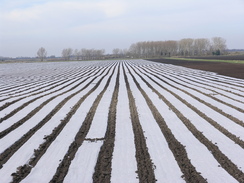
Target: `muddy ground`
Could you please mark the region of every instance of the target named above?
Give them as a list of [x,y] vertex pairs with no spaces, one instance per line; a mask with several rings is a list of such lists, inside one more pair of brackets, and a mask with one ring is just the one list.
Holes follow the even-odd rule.
[[219,74],[222,75],[233,77],[237,78],[244,79],[244,64],[227,63],[221,62],[216,62],[198,61],[194,61],[167,59],[150,59],[150,61],[158,62],[163,63],[176,65],[183,66],[189,68],[197,69],[202,70],[214,72]]

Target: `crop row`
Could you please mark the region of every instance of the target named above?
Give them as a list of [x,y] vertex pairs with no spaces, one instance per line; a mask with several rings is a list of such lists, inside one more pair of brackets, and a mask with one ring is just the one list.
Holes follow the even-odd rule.
[[4,64],[0,76],[2,81],[0,93],[0,176],[3,182],[74,182],[111,182],[242,182],[244,178],[244,120],[244,80],[218,75],[214,73],[165,64],[161,64],[143,60],[124,60],[122,61],[58,62],[54,64],[48,63],[22,64]]

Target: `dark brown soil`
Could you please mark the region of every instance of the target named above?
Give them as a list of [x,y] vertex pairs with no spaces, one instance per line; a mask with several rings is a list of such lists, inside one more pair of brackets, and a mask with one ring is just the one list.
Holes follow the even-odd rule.
[[[201,103],[243,127],[244,127],[244,122],[226,113],[214,105],[205,101],[198,95],[193,94],[184,88],[193,90],[201,94],[209,97],[240,112],[244,112],[241,108],[225,102],[207,93],[201,92],[194,84],[201,83],[201,79],[208,76],[201,73],[193,74],[188,78],[188,74],[181,73],[179,76],[173,72],[167,73],[168,68],[173,66],[165,65],[161,69],[158,64],[142,65],[126,62],[122,63],[114,63],[105,69],[100,68],[98,72],[86,75],[87,79],[60,94],[58,94],[45,101],[24,117],[8,128],[0,133],[0,139],[16,129],[23,124],[49,102],[58,96],[76,88],[90,77],[94,77],[85,86],[74,93],[70,94],[54,107],[37,125],[32,128],[19,139],[0,154],[0,169],[24,143],[25,143],[63,107],[73,96],[77,95],[91,84],[95,84],[85,95],[81,97],[60,122],[53,130],[52,133],[44,137],[44,141],[38,148],[33,150],[33,156],[29,159],[28,163],[18,167],[16,172],[12,173],[13,178],[12,182],[20,182],[28,175],[68,123],[86,98],[94,92],[101,84],[106,76],[109,76],[104,87],[96,97],[77,134],[73,134],[75,138],[68,148],[66,153],[56,170],[56,172],[50,182],[63,182],[71,164],[79,148],[84,141],[95,142],[99,140],[103,142],[97,160],[93,175],[93,182],[111,182],[112,162],[116,131],[116,113],[122,112],[117,109],[117,105],[120,85],[119,80],[120,74],[124,75],[124,80],[126,85],[129,105],[131,123],[134,135],[134,142],[136,151],[135,156],[137,163],[137,177],[139,182],[157,182],[155,174],[156,167],[150,156],[145,135],[140,120],[136,101],[134,97],[136,93],[132,92],[132,83],[134,83],[138,90],[145,100],[148,107],[166,140],[169,147],[182,173],[182,179],[186,182],[208,182],[197,170],[192,163],[188,155],[185,147],[180,140],[176,138],[164,118],[167,114],[163,112],[161,113],[154,104],[154,101],[145,90],[146,87],[150,88],[167,107],[174,112],[179,119],[186,127],[212,154],[221,167],[239,182],[243,182],[244,178],[243,172],[219,149],[218,145],[207,138],[187,117],[188,115],[182,113],[181,108],[174,105],[164,94],[164,92],[169,93],[193,111],[235,143],[244,149],[244,141],[229,131],[202,111],[190,103],[182,96],[170,88],[173,88],[188,95],[196,101]],[[163,59],[155,59],[151,61],[183,66],[185,67],[215,72],[222,75],[235,77],[244,79],[244,64],[234,64],[211,62],[194,61]],[[108,113],[107,129],[104,137],[91,139],[86,137],[91,125],[99,103],[110,84],[116,70],[118,70]],[[37,99],[34,98],[15,110],[15,113],[11,113],[4,118],[0,119],[0,124],[7,121],[11,114],[13,115],[29,104]],[[236,86],[242,88],[241,84],[233,82],[229,87],[221,89],[227,93],[231,93],[243,98],[243,94],[235,93],[227,89]],[[217,82],[216,86],[206,83],[202,87],[211,87],[210,91],[214,92],[216,88],[222,85],[225,81]],[[18,101],[4,104],[0,110],[8,107]],[[211,76],[208,81],[215,81],[215,76]],[[158,85],[163,90],[157,90],[154,84]],[[189,80],[182,82],[178,82],[185,77]],[[97,83],[93,83],[97,77],[101,77]],[[201,78],[194,83],[194,78]],[[244,103],[237,98],[237,102]],[[177,71],[178,67],[172,69],[176,69],[172,71]],[[186,85],[187,81],[192,85]],[[217,94],[224,96],[221,92]],[[171,86],[168,89],[165,85]],[[54,83],[56,87],[59,83]],[[46,96],[53,92],[41,96]],[[30,93],[28,97],[34,95]],[[233,100],[230,96],[225,96]],[[33,92],[39,92],[37,89]],[[237,79],[231,78],[232,81]],[[62,87],[70,85],[71,83]]]
[[[64,178],[65,177],[67,173],[72,160],[73,160],[78,149],[82,144],[84,141],[87,134],[89,130],[98,106],[99,102],[101,101],[102,97],[107,89],[111,80],[112,77],[115,71],[115,66],[113,70],[113,71],[108,80],[104,88],[97,97],[94,102],[92,106],[87,114],[85,119],[82,124],[78,132],[75,137],[74,141],[71,144],[65,156],[57,169],[57,170],[50,183],[63,182]],[[98,82],[93,91],[95,90],[101,82]],[[77,110],[81,104],[82,103],[77,103]],[[111,161],[112,157],[111,157],[109,162],[111,166]],[[85,96],[84,95],[84,100],[87,96],[89,95]],[[108,172],[111,168],[108,167]],[[112,148],[113,149],[114,148],[110,147],[110,152]],[[102,79],[99,81],[102,81],[103,77]],[[107,162],[106,166],[108,164]]]
[[[147,74],[143,74],[146,76],[163,88],[167,91],[173,95],[178,99],[184,103],[190,108],[193,110],[212,125],[217,129],[230,138],[237,144],[244,148],[244,142],[240,139],[234,135],[232,134],[226,129],[220,125],[215,121],[210,118],[202,112],[192,105],[185,100],[181,98],[171,91],[167,89],[158,83],[148,75]],[[151,74],[158,79],[166,83],[172,87],[182,91],[183,92],[184,92],[191,96],[197,100],[214,109],[215,110],[221,112],[219,113],[223,113],[224,112],[218,109],[217,109],[204,101],[198,98],[197,98],[188,92],[181,89],[165,81],[163,81],[163,78],[165,78],[170,79],[162,75],[160,75],[160,77],[154,74],[153,70],[149,69]],[[243,124],[244,125],[243,123],[235,119],[233,120],[233,115],[231,119],[232,120],[244,128]],[[231,117],[226,114],[223,114],[224,116],[229,117]],[[147,72],[144,68],[143,70],[146,72]],[[152,90],[154,90],[153,87]],[[158,92],[156,91],[155,91],[156,93]],[[160,98],[162,98],[161,95]],[[160,95],[162,94],[157,94]],[[160,78],[161,76],[162,78]],[[242,109],[241,111],[243,111]]]
[[[19,167],[19,168],[16,173],[12,174],[13,178],[13,182],[17,182],[25,178],[38,161],[45,152],[46,150],[55,139],[61,131],[78,108],[88,95],[90,95],[99,85],[102,81],[105,76],[109,73],[109,70],[113,67],[110,67],[110,68],[107,72],[92,89],[77,102],[77,103],[67,115],[65,119],[61,121],[60,125],[56,127],[53,131],[53,133],[48,136],[44,137],[46,141],[42,144],[40,144],[39,148],[36,150],[34,150],[34,159],[33,157],[28,164],[32,166],[26,166],[26,165]],[[88,87],[89,84],[93,82],[94,81],[96,77],[85,86],[82,89],[75,93],[67,97],[56,106],[44,119],[33,128],[31,129],[17,141],[2,153],[0,155],[0,166],[6,162],[30,137],[39,129],[46,123],[47,123],[54,114],[73,96],[77,94],[81,91]]]
[[202,70],[209,71],[217,73],[221,75],[233,77],[237,78],[244,79],[244,64],[227,63],[221,62],[216,62],[198,61],[194,61],[167,59],[150,59],[150,61],[158,62],[168,64],[170,64],[182,66],[189,68]]
[[139,181],[140,182],[148,182],[153,183],[157,181],[155,177],[153,166],[153,162],[151,160],[146,143],[146,141],[142,127],[140,123],[139,117],[134,97],[131,90],[127,75],[126,74],[125,70],[125,66],[123,66],[123,72],[124,74],[128,97],[129,100],[130,114],[132,122],[132,126],[134,134],[134,138],[136,150],[136,157],[138,170],[136,171],[138,175]]
[[232,61],[237,60],[244,60],[244,55],[222,55],[218,56],[204,56],[190,57],[186,57],[189,58],[204,59],[220,60],[234,60]]
[[[172,152],[183,174],[182,177],[187,182],[196,182],[203,183],[207,181],[201,176],[199,172],[197,172],[195,168],[191,163],[190,159],[188,158],[187,153],[184,146],[177,140],[167,125],[164,119],[148,96],[137,81],[136,81],[135,77],[131,74],[130,69],[129,72],[138,88],[144,97],[154,117],[158,124],[168,143],[168,145]],[[158,94],[158,92],[143,78],[139,75],[138,75],[154,92]],[[132,69],[137,73],[133,68]],[[158,96],[161,97],[161,96],[162,95]]]
[[[150,107],[153,115],[157,122],[158,122],[163,134],[168,134],[165,137],[169,143],[169,147],[172,151],[179,166],[184,174],[184,179],[185,177],[186,182],[204,182],[206,181],[195,168],[188,159],[187,154],[182,144],[175,139],[167,125],[160,114],[154,106],[152,102],[147,95],[140,86],[140,85],[132,74],[133,79],[137,86],[141,91],[147,102],[149,107]],[[190,120],[185,117],[177,108],[160,93],[156,90],[139,74],[132,68],[141,79],[146,83],[148,87],[152,89],[169,107],[178,117],[197,139],[206,146],[213,155],[220,165],[222,167],[231,175],[237,180],[241,183],[243,180],[243,174],[234,163],[232,163],[228,157],[220,151],[218,147],[209,140],[192,124]],[[183,103],[187,103],[187,101],[183,101]],[[180,154],[180,157],[176,156]]]
[[[57,95],[52,97],[49,99],[45,101],[39,106],[34,109],[26,116],[5,130],[1,132],[0,133],[0,138],[2,138],[9,133],[14,130],[25,122],[33,116],[40,110],[48,103],[52,100],[59,96],[60,96],[70,91],[71,91],[83,83],[89,78],[92,76],[89,76],[89,77],[79,83],[70,89]],[[52,92],[51,92],[33,99],[25,103],[4,117],[2,118],[0,118],[0,123],[1,123],[5,120],[9,118],[31,103],[36,100],[44,96],[48,95],[57,91],[59,90],[57,90]],[[0,107],[0,112],[6,105],[8,106],[17,101],[21,100],[23,98],[19,99],[18,99],[10,103],[7,103]],[[62,89],[72,84],[77,81],[79,80],[75,80],[74,82],[70,83],[67,85],[61,88]],[[72,96],[76,94],[77,92],[74,94],[70,96]],[[92,83],[93,79],[90,83]],[[97,78],[96,76],[95,78]],[[31,94],[30,96],[32,96]],[[24,98],[26,98],[25,96]],[[55,114],[54,112],[53,114]]]
[[116,119],[117,108],[119,89],[119,84],[120,68],[120,64],[118,67],[118,71],[116,79],[116,82],[114,90],[110,104],[108,116],[107,127],[103,145],[101,147],[98,157],[93,176],[93,181],[96,182],[110,182],[112,167],[112,160],[114,148],[115,139]]

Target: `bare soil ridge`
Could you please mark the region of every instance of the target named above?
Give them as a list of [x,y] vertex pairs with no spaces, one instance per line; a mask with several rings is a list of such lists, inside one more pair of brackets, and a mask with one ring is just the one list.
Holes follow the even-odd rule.
[[[239,170],[237,166],[229,160],[227,156],[226,156],[221,152],[217,146],[210,141],[199,131],[197,129],[190,121],[189,119],[188,119],[166,99],[157,91],[139,74],[138,75],[155,93],[170,107],[181,120],[185,125],[199,141],[205,145],[209,150],[209,151],[213,152],[213,155],[223,168],[239,181],[241,182],[242,181],[244,177],[243,173]],[[201,176],[197,176],[198,174],[194,168],[193,166],[190,175],[186,174],[183,176],[185,177],[187,182],[204,182],[204,180]],[[149,106],[153,106],[152,101],[151,103],[149,99],[143,91],[143,90],[140,91],[145,94],[144,95],[144,96],[147,101]],[[139,89],[140,85],[139,84],[135,79],[133,75],[134,80],[135,84],[136,82]],[[152,109],[152,113],[156,113],[156,108]],[[187,169],[189,169],[188,167],[184,167],[183,172]],[[157,114],[154,114],[155,117],[160,116],[160,114],[156,115]],[[181,155],[181,161],[184,155]],[[186,165],[186,162],[184,162],[183,165]],[[172,141],[172,139],[167,141]],[[183,154],[182,151],[180,154]],[[179,159],[178,162],[180,162]],[[179,166],[181,166],[180,163]]]
[[[45,172],[42,178],[47,182],[81,181],[86,182],[110,182],[116,177],[123,177],[123,182],[128,182],[127,175],[139,182],[225,182],[244,181],[244,163],[241,158],[244,153],[244,114],[244,80],[217,74],[177,66],[170,64],[162,64],[141,60],[110,60],[105,61],[58,63],[52,65],[51,71],[57,70],[57,72],[40,71],[39,76],[32,72],[33,67],[27,68],[28,74],[24,72],[17,73],[15,78],[7,74],[11,71],[0,73],[0,80],[4,80],[5,84],[1,83],[0,100],[0,110],[1,114],[0,125],[0,142],[1,146],[0,159],[0,177],[3,182],[21,182],[22,180],[30,182],[38,182],[40,172]],[[122,139],[130,142],[134,150],[127,153],[128,149],[119,146],[126,147],[120,143],[116,135],[126,139]],[[126,134],[126,127],[122,134],[117,125],[125,122],[130,128],[130,132]],[[127,167],[124,172],[120,174],[121,169],[115,170],[122,163]],[[121,155],[115,150],[119,147],[119,151],[129,159],[119,159]],[[122,96],[126,97],[125,105],[121,105]],[[28,82],[32,77],[36,77],[34,83]],[[117,118],[124,115],[128,118]],[[14,88],[15,83],[20,90]],[[47,76],[49,80],[44,81]],[[98,140],[100,144],[95,144]]]
[[198,61],[179,60],[177,59],[147,59],[154,62],[157,62],[167,64],[171,64],[175,65],[182,66],[189,68],[202,70],[214,72],[219,74],[222,75],[233,77],[237,78],[244,79],[244,64],[241,64],[217,62]]

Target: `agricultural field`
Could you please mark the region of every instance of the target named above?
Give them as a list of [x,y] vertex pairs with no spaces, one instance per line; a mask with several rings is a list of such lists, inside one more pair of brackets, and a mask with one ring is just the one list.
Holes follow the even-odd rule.
[[[177,59],[173,57],[171,58],[157,59],[151,59],[150,61],[158,62],[160,63],[164,63],[182,66],[189,68],[197,69],[202,70],[214,72],[219,74],[222,75],[233,77],[241,79],[244,79],[244,60],[231,60],[227,60],[227,56],[226,55],[225,60],[216,60],[216,58],[212,60],[206,58],[212,58],[210,57],[202,57],[206,59],[198,59],[199,57],[196,59],[186,58],[177,58]],[[243,57],[236,57],[238,56],[232,57],[228,56],[228,58],[230,58],[235,59],[233,58],[239,59],[243,58],[244,59],[244,55]],[[218,58],[223,58],[221,57],[217,57]]]
[[21,182],[25,183],[42,182],[65,182],[69,183],[84,182],[113,182],[117,183],[154,182],[165,182],[169,183],[184,182],[224,182],[229,183],[244,182],[244,79],[236,78],[222,75],[212,72],[188,68],[180,66],[143,60],[111,60],[105,61],[26,63],[12,63],[0,65],[0,182]]
[[199,59],[203,59],[218,60],[230,60],[228,61],[233,60],[231,61],[238,60],[244,60],[244,55],[242,54],[238,55],[226,55],[210,56],[197,56],[187,57],[188,58]]

